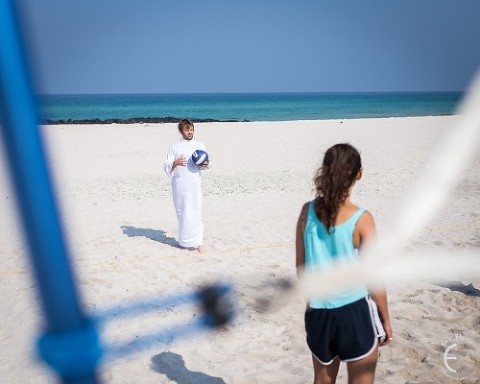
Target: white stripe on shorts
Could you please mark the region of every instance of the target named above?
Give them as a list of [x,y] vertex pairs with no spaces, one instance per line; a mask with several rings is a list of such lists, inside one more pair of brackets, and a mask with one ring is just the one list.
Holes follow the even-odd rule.
[[367,302],[369,305],[370,310],[375,333],[377,338],[382,342],[385,338],[386,334],[381,321],[378,313],[378,309],[376,304],[370,296],[366,297]]

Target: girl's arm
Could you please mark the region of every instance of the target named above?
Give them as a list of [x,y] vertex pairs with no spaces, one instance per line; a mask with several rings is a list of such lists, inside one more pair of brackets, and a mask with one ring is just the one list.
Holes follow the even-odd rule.
[[299,276],[303,273],[305,262],[305,258],[304,235],[304,231],[306,222],[308,206],[307,202],[302,208],[297,222],[296,231],[296,264],[297,276]]
[[[391,327],[387,301],[387,294],[385,289],[375,289],[374,291],[370,291],[370,295],[377,305],[380,318],[386,334],[385,340],[379,345],[383,346],[389,344],[392,340],[392,329]],[[373,217],[370,212],[366,211],[358,221],[356,239],[358,242],[358,248],[360,249],[367,243],[376,237],[376,226]]]

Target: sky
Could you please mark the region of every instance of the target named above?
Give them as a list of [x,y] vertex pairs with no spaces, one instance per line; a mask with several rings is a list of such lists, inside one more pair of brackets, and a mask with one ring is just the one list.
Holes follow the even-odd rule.
[[184,0],[88,0],[76,1],[54,0],[18,0],[23,32],[26,37],[30,61],[33,65],[37,92],[46,94],[119,93],[225,93],[248,92],[386,92],[409,91],[464,91],[480,67],[480,0]]

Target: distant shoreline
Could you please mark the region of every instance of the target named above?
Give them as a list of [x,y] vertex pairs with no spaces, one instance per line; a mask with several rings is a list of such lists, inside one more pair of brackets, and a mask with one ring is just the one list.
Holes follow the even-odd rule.
[[[152,118],[148,117],[140,117],[121,119],[123,118],[117,118],[101,119],[97,118],[91,119],[71,119],[63,120],[64,119],[57,120],[45,119],[40,123],[47,125],[82,124],[86,125],[91,124],[120,124],[157,123],[177,123],[183,119],[181,118],[173,117],[167,116],[169,117],[156,117]],[[215,122],[249,122],[249,120],[226,120],[210,119],[194,118],[190,118],[194,123]]]
[[[41,121],[41,125],[88,125],[99,124],[103,125],[112,124],[154,124],[177,123],[184,118],[168,117],[156,117],[152,118],[125,118],[127,119],[117,118],[101,119],[97,118],[91,119],[69,119],[65,120],[61,119],[57,120],[45,119]],[[414,115],[402,116],[398,115],[388,116],[375,116],[353,117],[336,118],[314,119],[271,120],[260,120],[263,121],[273,122],[286,121],[299,121],[303,120],[307,121],[316,120],[347,120],[391,118],[426,117],[433,117],[452,116],[456,113],[447,113],[449,114],[425,115]],[[207,119],[197,118],[188,118],[195,123],[206,123],[219,122],[223,123],[254,122],[259,122],[255,120],[247,120],[233,119],[225,120],[206,118]]]

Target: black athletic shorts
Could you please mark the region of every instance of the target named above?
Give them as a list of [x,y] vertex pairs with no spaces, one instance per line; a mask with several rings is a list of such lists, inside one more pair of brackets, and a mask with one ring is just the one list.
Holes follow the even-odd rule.
[[379,319],[376,305],[371,298],[367,297],[338,308],[328,309],[321,309],[307,308],[305,315],[305,325],[307,336],[307,343],[311,351],[320,363],[327,365],[333,362],[337,357],[346,362],[359,360],[368,356],[375,349],[379,338],[385,335]]

